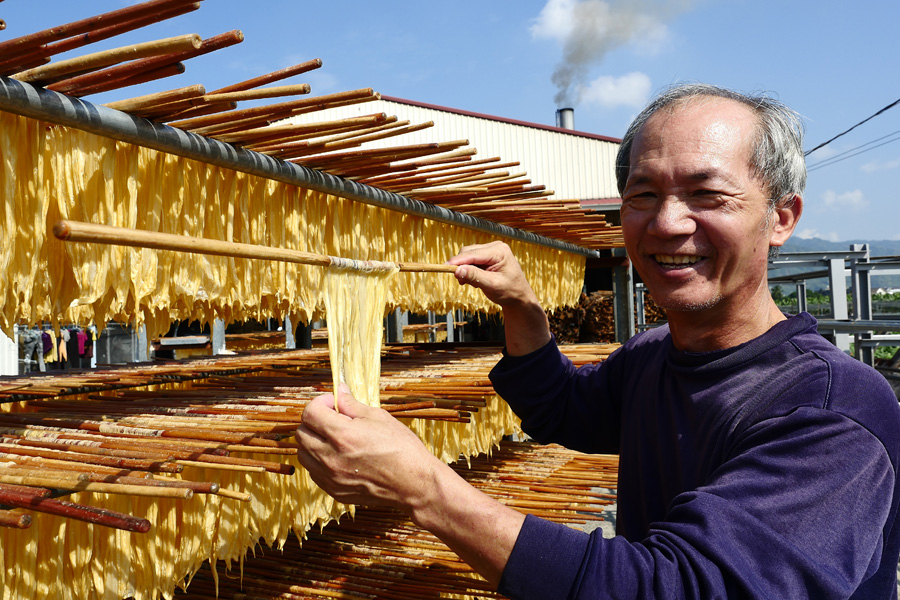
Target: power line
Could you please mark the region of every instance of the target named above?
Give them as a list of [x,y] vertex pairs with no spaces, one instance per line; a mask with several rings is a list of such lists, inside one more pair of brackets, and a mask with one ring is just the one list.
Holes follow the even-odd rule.
[[825,146],[875,117],[883,113],[897,105],[900,104],[900,98],[865,119],[854,125],[845,131],[838,134],[810,150],[805,152],[804,155],[806,156]]
[[[900,140],[900,130],[896,131],[861,145],[847,150],[838,154],[808,166],[807,171],[808,172],[845,160],[895,141]],[[883,140],[888,140],[873,146],[872,145]],[[893,139],[887,139],[893,137]]]

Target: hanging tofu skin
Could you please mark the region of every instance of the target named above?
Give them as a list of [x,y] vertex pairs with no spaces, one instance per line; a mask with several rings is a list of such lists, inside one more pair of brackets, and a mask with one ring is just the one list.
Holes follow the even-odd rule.
[[399,270],[398,266],[383,262],[383,268],[361,268],[359,261],[348,261],[347,266],[330,266],[325,271],[325,299],[329,350],[335,395],[340,383],[347,383],[356,399],[370,406],[380,407],[379,385],[380,381],[380,355],[383,336],[382,320],[385,314],[385,303],[389,281]]

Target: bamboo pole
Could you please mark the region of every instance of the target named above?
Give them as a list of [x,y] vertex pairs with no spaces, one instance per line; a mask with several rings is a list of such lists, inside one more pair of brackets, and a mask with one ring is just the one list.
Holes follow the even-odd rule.
[[354,139],[366,135],[405,127],[411,123],[407,120],[399,121],[395,115],[387,118],[384,124],[360,129],[347,127],[336,130],[325,135],[316,132],[284,137],[274,141],[245,144],[246,149],[251,149],[257,152],[269,152],[280,149],[303,148],[315,144],[325,144],[333,141],[337,142]]
[[211,92],[205,96],[205,101],[210,102],[232,102],[265,99],[288,96],[306,94],[310,93],[311,89],[310,84],[298,84],[241,90],[226,92]]
[[136,60],[122,65],[114,66],[82,75],[72,77],[59,81],[47,86],[48,89],[67,94],[81,96],[99,93],[120,87],[121,82],[137,75],[153,71],[167,66],[239,43],[243,41],[243,34],[238,30],[233,30],[201,41],[200,48]]
[[327,104],[334,101],[344,100],[350,98],[373,98],[375,93],[370,87],[356,90],[348,91],[326,95],[289,101],[261,107],[255,107],[236,111],[232,114],[201,117],[175,122],[172,126],[190,130],[202,135],[208,132],[208,128],[227,126],[230,122],[247,120],[256,117],[265,120],[271,114],[282,110],[287,111],[302,107],[319,104]]
[[109,24],[99,28],[93,29],[85,33],[75,35],[59,41],[46,44],[43,48],[48,57],[54,55],[66,52],[146,26],[176,17],[198,9],[201,3],[196,1],[187,3],[170,1],[171,7],[163,7],[148,14],[140,15],[117,23]]
[[384,112],[371,115],[304,124],[296,124],[263,127],[216,135],[216,139],[226,143],[242,143],[254,140],[270,140],[278,138],[283,135],[300,134],[315,132],[324,132],[345,127],[364,127],[384,123],[388,117]]
[[[32,523],[32,517],[28,514],[16,511],[2,509],[0,512],[0,526],[22,529],[30,527]],[[1,22],[3,26],[0,29],[4,29],[6,24]]]
[[144,15],[157,14],[176,5],[185,5],[192,6],[196,2],[186,2],[182,0],[153,0],[146,2],[47,29],[31,34],[19,37],[0,43],[0,56],[8,56],[57,40],[89,32],[103,26],[107,27],[132,20]]
[[12,78],[29,83],[55,81],[74,74],[85,73],[127,61],[199,49],[201,45],[201,37],[197,34],[188,34],[106,50],[69,59],[54,62],[47,65],[14,74]]
[[132,98],[106,103],[105,106],[125,112],[131,112],[165,104],[188,98],[194,98],[203,96],[206,92],[204,86],[199,84]]
[[247,80],[214,90],[211,94],[222,94],[247,90],[265,85],[313,70],[321,67],[323,63],[321,59],[317,58],[311,60]]
[[[59,239],[66,241],[77,241],[205,254],[286,262],[316,266],[341,266],[355,269],[386,268],[387,264],[368,261],[348,261],[342,258],[294,250],[223,241],[156,232],[69,221],[60,221],[54,227],[54,235]],[[451,265],[404,262],[396,263],[401,271],[436,272],[452,273],[457,268]]]
[[[205,94],[197,97],[178,100],[169,103],[146,107],[140,111],[140,115],[151,119],[170,118],[187,113],[195,109],[201,109],[211,104],[218,108],[214,111],[206,112],[206,114],[236,108],[239,101],[280,97],[291,95],[307,94],[311,91],[308,83],[288,86],[281,86],[277,88],[264,88],[224,94]],[[197,114],[205,111],[197,110],[191,114]]]

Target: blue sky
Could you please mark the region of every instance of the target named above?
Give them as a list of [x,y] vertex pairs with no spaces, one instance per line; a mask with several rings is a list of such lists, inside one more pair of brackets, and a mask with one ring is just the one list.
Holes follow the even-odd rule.
[[[678,81],[701,81],[745,91],[766,91],[798,111],[805,118],[808,150],[847,129],[900,98],[900,37],[896,30],[900,12],[898,0],[819,1],[761,0],[580,0],[458,0],[454,2],[392,1],[385,2],[273,0],[205,0],[199,11],[97,45],[98,49],[186,33],[208,37],[234,28],[244,31],[244,43],[189,61],[183,75],[126,92],[86,98],[98,102],[199,83],[210,90],[313,58],[322,58],[323,68],[288,82],[309,82],[317,95],[369,86],[386,95],[544,124],[554,124],[558,88],[552,81],[566,54],[583,58],[569,89],[577,129],[619,138],[632,117],[655,91]],[[805,211],[796,235],[838,241],[900,239],[900,109],[898,105],[807,157],[810,170]],[[124,0],[61,1],[7,0],[0,2],[0,16],[8,25],[0,40],[133,4]],[[575,53],[569,40],[582,40]]]

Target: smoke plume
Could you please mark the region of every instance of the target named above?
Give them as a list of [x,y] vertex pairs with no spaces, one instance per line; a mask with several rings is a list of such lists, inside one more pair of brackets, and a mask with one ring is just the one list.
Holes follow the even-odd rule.
[[549,0],[530,29],[534,37],[554,39],[562,45],[563,58],[551,77],[557,89],[555,100],[558,107],[571,107],[577,104],[587,83],[590,68],[601,63],[610,51],[631,44],[638,52],[652,54],[659,50],[668,37],[667,22],[688,8],[688,0],[621,0],[614,2],[599,0]]

